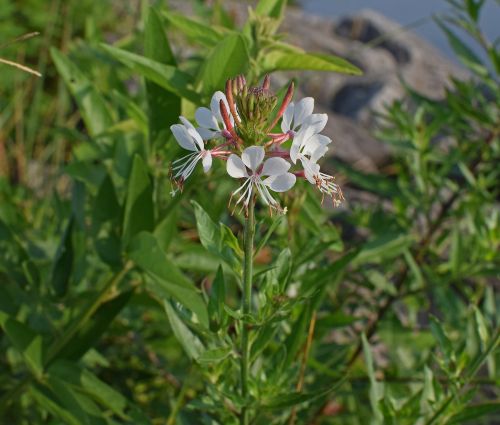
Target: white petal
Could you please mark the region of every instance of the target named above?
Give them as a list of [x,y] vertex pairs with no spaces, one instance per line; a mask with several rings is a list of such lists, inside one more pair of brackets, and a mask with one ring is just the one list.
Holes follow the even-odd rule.
[[202,163],[205,174],[206,173],[210,170],[212,163],[212,156],[210,151],[205,151],[205,153],[202,160]]
[[194,127],[191,122],[184,117],[182,116],[178,117],[187,129],[194,129]]
[[202,138],[195,128],[194,127],[188,129],[189,134],[191,135],[194,140],[198,145],[200,150],[204,150],[204,142]]
[[263,147],[259,146],[250,146],[243,151],[241,158],[244,164],[254,172],[255,172],[262,162],[265,155],[265,151]]
[[196,110],[195,115],[196,120],[200,127],[215,130],[219,129],[217,120],[211,110],[205,107],[201,107]]
[[282,158],[277,157],[273,157],[268,159],[264,163],[263,168],[261,174],[265,176],[276,176],[287,172],[292,165]]
[[323,145],[318,145],[315,150],[311,152],[310,157],[310,158],[312,162],[316,162],[326,154],[328,150],[328,147]]
[[220,101],[223,100],[226,107],[226,109],[229,113],[229,108],[228,104],[227,99],[224,93],[220,91],[216,91],[212,97],[210,105],[210,108],[212,112],[219,122],[222,122],[222,116],[220,112]]
[[197,132],[199,133],[203,140],[209,140],[215,138],[221,137],[220,131],[215,131],[205,128],[201,127],[197,127],[199,128],[196,128]]
[[303,123],[306,118],[312,114],[314,107],[314,99],[311,97],[307,97],[302,99],[296,104],[294,112],[294,126],[295,128]]
[[305,119],[303,123],[303,128],[307,128],[311,135],[319,133],[323,130],[326,125],[328,118],[327,114],[312,114]]
[[249,176],[244,163],[237,155],[231,154],[227,161],[227,170],[228,174],[232,177],[237,178],[249,177]]
[[295,139],[294,138],[294,142],[291,147],[290,152],[290,158],[295,165],[299,156],[300,149],[300,145],[297,143],[295,143]]
[[306,179],[312,184],[316,184],[316,181],[315,176],[319,175],[320,167],[317,163],[313,163],[313,162],[303,157],[302,162],[302,166],[303,164]]
[[296,176],[291,173],[287,173],[276,176],[272,176],[265,179],[263,183],[271,189],[276,192],[283,192],[287,191],[292,188],[296,181]]
[[310,155],[310,157],[313,162],[317,162],[317,160],[324,156],[328,150],[328,146],[331,142],[331,139],[326,136],[317,134],[309,138],[303,145],[301,150],[304,155]]
[[291,130],[291,125],[294,114],[294,103],[292,102],[291,101],[285,110],[282,119],[281,128],[284,133],[289,132],[287,131]]
[[187,150],[194,151],[198,150],[196,145],[193,139],[186,128],[186,127],[180,124],[173,124],[170,128],[176,140],[181,147]]

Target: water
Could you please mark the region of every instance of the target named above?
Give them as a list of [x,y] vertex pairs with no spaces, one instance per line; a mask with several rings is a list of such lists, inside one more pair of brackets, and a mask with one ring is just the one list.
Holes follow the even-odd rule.
[[[353,14],[362,9],[372,9],[390,18],[405,27],[409,27],[450,58],[454,59],[454,55],[448,44],[445,36],[432,19],[432,15],[440,15],[451,10],[450,4],[443,0],[299,0],[300,4],[304,10],[310,13],[331,17],[338,17]],[[486,0],[480,18],[481,27],[490,40],[500,39],[500,4],[495,0]],[[477,46],[471,44],[472,49],[476,50]]]

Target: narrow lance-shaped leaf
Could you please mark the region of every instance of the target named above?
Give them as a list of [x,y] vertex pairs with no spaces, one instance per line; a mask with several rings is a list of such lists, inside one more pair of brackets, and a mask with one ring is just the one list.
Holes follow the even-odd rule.
[[[148,106],[149,130],[150,144],[154,143],[158,136],[169,129],[172,124],[176,123],[181,112],[181,100],[178,95],[164,88],[152,81],[146,80],[146,87]],[[176,67],[177,65],[160,18],[155,9],[150,8],[148,15],[145,31],[145,46],[144,50],[145,56],[160,63]]]
[[381,410],[379,405],[379,401],[383,399],[384,393],[383,384],[378,382],[375,377],[374,364],[371,349],[367,339],[364,333],[362,335],[362,342],[363,350],[367,371],[368,376],[370,381],[370,400],[375,417],[376,423],[381,424],[383,423],[383,414]]
[[162,14],[168,21],[173,26],[180,30],[185,35],[189,38],[208,47],[214,47],[224,36],[225,31],[221,28],[210,26],[188,17],[171,11],[166,11]]
[[199,103],[199,95],[187,87],[192,83],[190,75],[173,66],[163,64],[157,61],[105,44],[101,44],[102,49],[135,72],[154,82],[164,88],[181,97],[183,97],[196,104]]
[[362,75],[361,70],[344,59],[336,56],[317,53],[306,53],[292,52],[280,50],[274,50],[263,56],[262,68],[267,72],[271,72],[281,70],[309,70],[335,72],[354,75]]
[[194,206],[198,232],[202,245],[210,252],[218,256],[228,264],[237,274],[241,273],[241,264],[242,252],[240,247],[236,238],[229,228],[222,224],[216,224],[198,203],[193,200],[192,205]]
[[128,184],[123,223],[123,234],[122,238],[125,245],[130,241],[133,236],[141,231],[149,231],[153,229],[154,225],[153,190],[151,180],[149,176],[147,166],[139,155],[135,155],[131,172]]
[[266,16],[276,19],[279,21],[282,19],[283,15],[287,2],[287,0],[260,0],[256,7],[255,11],[257,15]]
[[5,334],[15,348],[20,352],[29,368],[36,377],[41,377],[43,373],[44,351],[42,336],[38,334],[27,325],[16,320],[4,313],[0,311],[0,326],[3,330]]
[[210,321],[210,327],[212,331],[217,331],[223,323],[223,320],[226,316],[224,307],[225,303],[225,284],[223,272],[221,266],[218,267],[217,273],[211,287],[209,301],[208,306],[208,310]]
[[189,328],[185,325],[172,306],[169,301],[165,300],[164,305],[173,332],[177,339],[181,344],[189,357],[195,361],[205,350],[202,343],[197,336],[193,334]]
[[208,328],[208,317],[206,305],[199,292],[192,283],[162,251],[158,242],[152,234],[147,232],[141,232],[132,241],[130,245],[129,256],[152,280],[147,286],[162,300],[171,297],[176,300],[196,314],[199,321],[202,325]]
[[52,48],[51,54],[57,69],[77,103],[89,134],[92,136],[98,135],[106,130],[114,123],[110,113],[110,109],[96,88],[94,83],[89,80],[71,60],[56,49]]
[[60,244],[56,253],[52,269],[51,278],[52,289],[57,297],[61,297],[65,295],[67,291],[69,282],[73,268],[73,262],[74,256],[72,238],[74,219],[71,217],[63,234]]
[[248,50],[244,38],[239,34],[231,34],[226,36],[223,40],[219,42],[209,55],[206,60],[199,75],[197,80],[199,84],[203,84],[203,90],[206,94],[210,94],[217,90],[222,90],[226,80],[246,71],[249,60]]

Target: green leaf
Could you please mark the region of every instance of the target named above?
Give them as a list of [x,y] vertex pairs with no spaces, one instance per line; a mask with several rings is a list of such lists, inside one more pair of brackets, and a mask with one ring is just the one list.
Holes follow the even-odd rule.
[[249,61],[249,53],[243,36],[239,34],[230,34],[218,43],[206,59],[198,77],[198,82],[203,84],[203,89],[205,93],[210,94],[217,90],[220,90],[224,88],[226,80],[244,72],[245,74]]
[[205,350],[204,346],[197,336],[193,334],[189,328],[185,325],[168,300],[164,300],[164,306],[173,332],[177,339],[181,344],[189,357],[194,360],[198,359]]
[[438,343],[444,355],[445,360],[449,360],[449,358],[453,352],[453,347],[440,322],[434,315],[430,315],[430,327],[431,331]]
[[312,311],[310,303],[307,303],[303,309],[297,321],[293,325],[291,332],[284,341],[284,346],[286,349],[286,355],[284,360],[280,366],[282,371],[288,370],[295,358],[301,347],[303,342],[307,336],[307,329],[311,319]]
[[280,70],[309,70],[335,72],[354,75],[362,75],[361,70],[344,59],[336,56],[317,53],[307,53],[291,52],[284,50],[274,50],[265,55],[263,59],[262,67],[265,72],[272,72]]
[[[181,100],[179,96],[151,81],[146,81],[146,88],[148,105],[149,127],[150,142],[154,142],[162,132],[168,132],[171,125],[177,122],[178,118],[181,113]],[[160,18],[154,8],[150,8],[145,29],[145,44],[144,53],[146,57],[166,65],[177,66],[176,61],[167,38]]]
[[119,204],[113,182],[109,174],[107,174],[99,187],[94,203],[93,212],[93,220],[96,222],[104,222],[119,218],[121,214],[121,208]]
[[83,369],[75,363],[63,360],[59,360],[52,365],[48,370],[48,374],[65,381],[73,387],[79,387],[89,395],[109,409],[124,419],[128,419],[124,411],[128,403],[126,398],[98,378],[93,374],[87,370]]
[[171,24],[180,30],[189,38],[208,47],[213,47],[224,37],[224,33],[226,33],[223,28],[211,25],[207,25],[181,14],[170,11],[164,11],[163,15],[168,21]]
[[183,97],[196,104],[199,103],[199,96],[193,91],[188,88],[192,83],[190,75],[173,66],[163,64],[159,62],[127,51],[105,44],[100,45],[106,52],[132,70],[178,96]]
[[319,390],[311,393],[297,393],[297,392],[272,396],[262,400],[259,406],[260,408],[269,409],[283,409],[301,404],[307,402],[309,402],[332,393],[336,391],[344,383],[344,379],[337,382],[328,388]]
[[287,0],[260,0],[255,9],[256,15],[267,16],[276,19],[279,21],[282,19],[285,8],[287,4]]
[[61,403],[52,392],[38,384],[30,386],[30,393],[40,406],[42,408],[61,420],[66,425],[82,425],[81,417],[78,417],[77,413],[71,411],[66,407],[60,404]]
[[51,272],[51,285],[54,292],[57,297],[61,297],[65,295],[67,291],[69,282],[73,269],[74,252],[72,240],[74,219],[72,215],[64,232],[59,246],[56,253]]
[[210,252],[216,255],[227,263],[237,274],[241,274],[241,261],[243,254],[237,239],[228,227],[220,223],[217,225],[197,202],[192,201],[195,210],[195,214],[198,232],[202,245]]
[[196,314],[200,322],[206,327],[208,327],[208,316],[206,306],[198,291],[191,282],[175,265],[172,261],[168,259],[154,236],[151,233],[143,232],[137,235],[132,241],[130,246],[129,257],[154,281],[147,286],[152,290],[162,299],[172,297]]
[[292,255],[291,250],[287,247],[281,251],[276,260],[275,265],[275,269],[273,269],[273,273],[277,280],[279,287],[280,293],[283,293],[286,289],[290,280],[292,271]]
[[454,52],[464,65],[473,71],[480,75],[488,75],[488,71],[479,58],[473,51],[473,50],[463,43],[457,35],[439,19],[435,19],[435,21],[445,34],[448,40],[449,45],[450,45]]
[[211,365],[215,363],[218,363],[224,360],[230,356],[232,352],[232,347],[220,347],[218,348],[208,349],[199,355],[196,359],[198,363],[203,364]]
[[102,336],[108,329],[115,318],[129,302],[135,290],[128,290],[100,305],[96,312],[85,324],[75,336],[69,341],[67,345],[61,348],[58,354],[57,358],[62,359],[78,360],[90,349],[96,345]]
[[107,425],[108,422],[104,419],[100,410],[96,404],[88,397],[70,385],[65,378],[59,378],[48,374],[46,381],[47,386],[55,396],[59,403],[71,413],[74,417],[78,418],[80,424],[97,425]]
[[148,173],[147,166],[139,155],[135,155],[131,172],[128,184],[127,193],[124,211],[123,226],[123,233],[122,238],[125,246],[131,240],[133,236],[142,231],[149,231],[154,229],[154,216],[153,193],[152,183]]
[[208,312],[210,320],[210,328],[212,331],[216,331],[220,328],[223,323],[226,316],[224,307],[225,303],[225,284],[223,272],[221,266],[219,266],[217,273],[211,287],[208,305]]
[[500,414],[500,403],[496,402],[491,403],[477,404],[465,407],[461,412],[456,414],[449,419],[446,423],[449,425],[458,424],[463,424],[470,421],[474,420],[476,424],[476,420],[485,416],[490,415],[496,415]]
[[0,325],[13,346],[20,352],[29,368],[36,377],[41,377],[43,373],[44,351],[42,336],[38,334],[25,324],[14,319],[2,312],[0,312]]
[[367,372],[370,382],[370,393],[369,393],[371,405],[374,412],[375,418],[378,423],[382,424],[383,419],[383,414],[380,408],[379,402],[383,399],[384,395],[384,391],[383,384],[377,381],[375,377],[374,364],[371,349],[367,339],[363,332],[362,337],[362,342],[363,350]]
[[52,47],[51,55],[58,71],[79,106],[80,112],[90,135],[95,136],[103,132],[113,125],[113,120],[110,113],[110,109],[96,88],[94,83],[87,78],[73,62],[66,56],[56,49]]
[[370,262],[378,262],[392,258],[402,254],[413,242],[413,237],[407,234],[393,233],[389,233],[376,237],[365,244],[353,262],[355,264],[362,264]]

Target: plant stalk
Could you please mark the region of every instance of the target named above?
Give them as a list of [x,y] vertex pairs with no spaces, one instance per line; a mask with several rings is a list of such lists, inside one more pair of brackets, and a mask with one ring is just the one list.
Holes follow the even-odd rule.
[[[241,353],[241,394],[245,402],[248,397],[248,385],[250,361],[249,324],[245,322],[246,319],[251,312],[252,283],[253,271],[253,256],[255,229],[255,221],[254,210],[255,200],[252,199],[248,207],[247,215],[245,219],[244,236],[244,258],[243,281],[242,304],[242,312],[244,317],[242,324]],[[241,412],[240,425],[249,425],[249,411],[247,406],[244,406]]]

